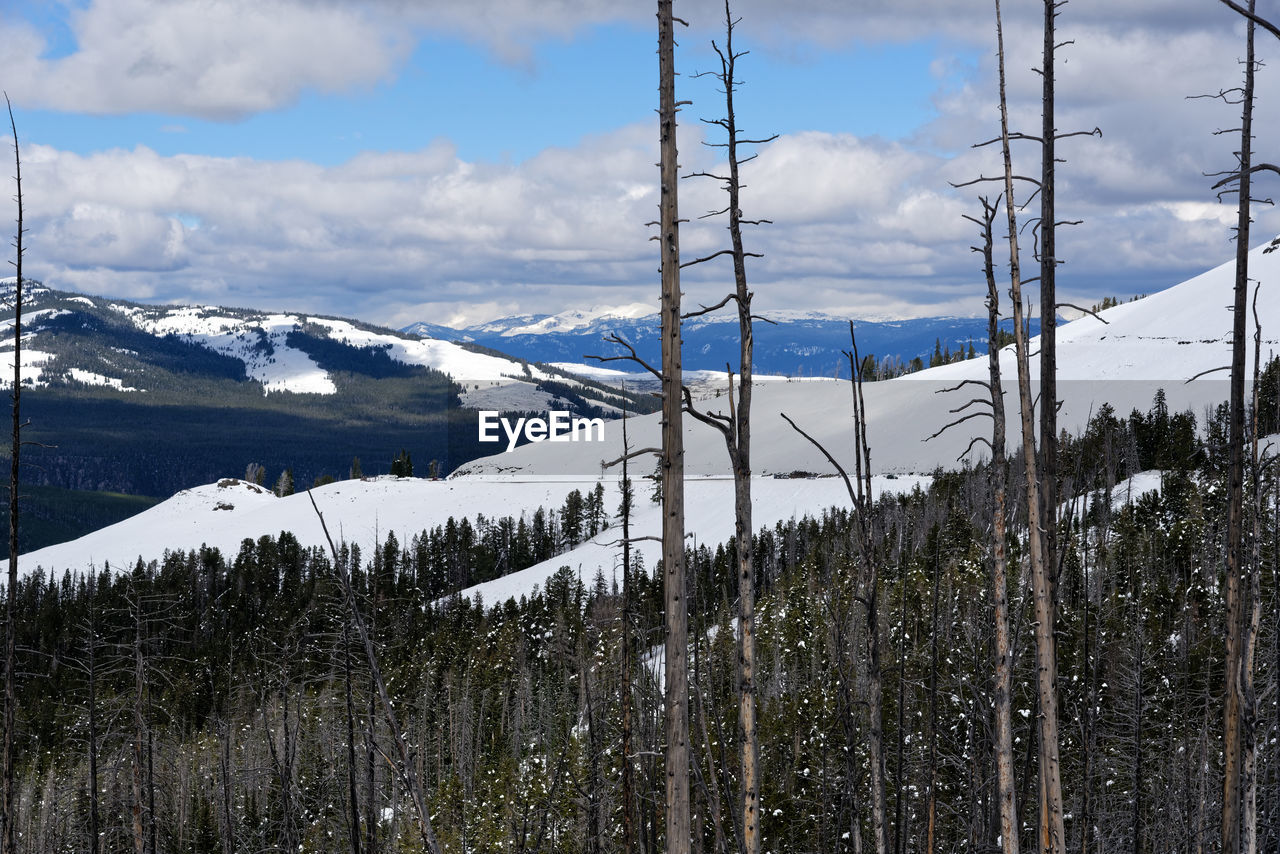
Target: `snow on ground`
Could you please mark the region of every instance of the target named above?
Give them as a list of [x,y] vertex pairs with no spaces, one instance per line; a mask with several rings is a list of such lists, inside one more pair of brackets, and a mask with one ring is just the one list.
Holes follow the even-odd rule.
[[[45,384],[42,378],[43,368],[54,358],[54,354],[36,350],[25,348],[21,351],[21,370],[23,387],[38,387]],[[12,347],[9,347],[4,355],[0,356],[0,388],[12,388],[13,365]],[[24,335],[24,340],[29,336]],[[0,348],[1,352],[6,348]]]
[[[25,574],[39,567],[54,575],[96,567],[129,568],[139,559],[162,559],[165,550],[191,550],[207,544],[233,559],[244,539],[291,531],[304,546],[325,546],[324,532],[305,492],[279,499],[267,489],[239,480],[229,479],[182,492],[141,514],[68,543],[54,545],[22,556],[19,569]],[[392,531],[404,546],[418,533],[453,518],[531,516],[539,506],[557,510],[572,489],[593,490],[597,478],[555,477],[483,476],[435,481],[423,479],[382,477],[363,481],[342,481],[314,489],[312,493],[334,540],[357,543],[366,554]],[[478,595],[489,604],[529,594],[563,566],[569,566],[588,584],[599,570],[612,579],[619,554],[620,521],[615,518],[601,534],[569,552],[525,570],[463,591],[468,598]],[[782,479],[758,477],[753,480],[753,515],[759,527],[850,503],[843,483],[838,478]],[[686,489],[687,527],[693,543],[715,546],[733,535],[732,479],[726,478],[689,479]],[[650,481],[634,476],[637,497],[632,529],[635,537],[660,535],[661,509],[649,500]],[[907,491],[927,484],[927,478],[875,479],[875,491]],[[603,479],[606,508],[615,509],[621,500],[616,474]],[[661,551],[658,542],[641,541],[633,546],[652,570]]]
[[[1079,433],[1103,403],[1109,403],[1120,416],[1149,409],[1157,390],[1164,389],[1170,411],[1192,410],[1203,426],[1205,410],[1227,399],[1227,374],[1221,371],[1186,382],[1202,372],[1228,364],[1234,265],[1229,263],[1160,293],[1104,311],[1105,323],[1089,315],[1058,328],[1060,428]],[[932,438],[943,426],[979,408],[960,409],[970,400],[987,395],[984,387],[962,382],[988,380],[988,360],[979,358],[864,386],[873,472],[882,473],[923,473],[985,458],[987,449],[975,437],[990,435],[990,419],[973,418]],[[832,468],[823,455],[782,420],[783,412],[825,446],[845,467],[853,467],[851,384],[827,379],[814,380],[762,382],[755,391],[753,417],[753,470],[758,474],[786,473],[797,470],[826,473]],[[590,447],[542,442],[467,464],[460,474],[505,470],[529,474],[579,472],[622,454],[621,427],[615,422],[606,426],[605,441]],[[1264,283],[1257,304],[1264,331],[1263,358],[1280,347],[1280,252],[1268,254],[1251,252],[1251,275]],[[727,474],[730,469],[720,433],[685,416],[686,468],[693,475]],[[1011,449],[1018,439],[1018,398],[1011,346],[1000,354]],[[660,414],[632,418],[628,431],[633,448],[659,444]],[[713,412],[727,412],[727,403],[707,377],[698,389],[699,405]]]
[[122,379],[109,377],[93,372],[77,368],[70,368],[69,375],[72,380],[88,385],[96,385],[112,387],[122,391],[139,391],[133,387],[124,387]]
[[[609,528],[576,549],[516,573],[468,588],[460,594],[466,597],[480,596],[485,603],[492,604],[528,593],[536,585],[541,585],[562,566],[568,566],[589,586],[599,570],[609,582],[620,581],[620,522],[616,519]],[[820,514],[824,508],[836,506],[851,507],[843,480],[835,477],[804,479],[757,477],[753,479],[753,518],[758,530],[792,518]],[[734,533],[733,480],[729,477],[693,478],[686,480],[686,526],[691,546],[704,544],[711,548],[728,540]],[[649,481],[637,481],[636,504],[632,519],[633,537],[661,536],[661,506],[648,501]],[[877,496],[885,492],[907,492],[919,485],[926,488],[929,478],[874,479],[872,492]],[[645,540],[633,544],[633,554],[640,554],[647,569],[652,570],[661,555],[661,542]],[[616,507],[619,500],[615,478],[608,478],[606,483],[606,506]],[[467,479],[456,479],[449,482],[460,483]]]
[[[363,329],[347,321],[294,314],[265,314],[244,318],[230,315],[215,307],[191,306],[159,310],[113,304],[109,307],[131,320],[139,329],[158,336],[173,334],[244,362],[249,376],[263,383],[265,390],[323,394],[336,394],[336,387],[330,377],[308,354],[287,345],[288,333],[311,326],[325,327],[333,339],[358,347],[384,348],[390,357],[400,362],[438,369],[463,384],[499,384],[505,387],[520,386],[510,375],[520,373],[521,365],[513,360],[469,351],[453,343],[431,339],[413,340]],[[551,397],[543,394],[532,408],[545,408]],[[543,373],[534,369],[533,378],[544,378]],[[464,394],[467,405],[473,404]]]

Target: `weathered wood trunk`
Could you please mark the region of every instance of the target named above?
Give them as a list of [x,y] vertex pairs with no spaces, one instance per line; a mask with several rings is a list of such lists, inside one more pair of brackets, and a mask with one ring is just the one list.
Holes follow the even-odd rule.
[[672,0],[658,0],[660,87],[661,184],[660,229],[662,296],[661,300],[663,523],[662,529],[666,636],[665,655],[666,807],[666,854],[689,854],[691,839],[689,781],[689,743],[686,580],[684,542],[684,472],[682,415],[681,310],[678,208],[678,157],[676,135],[676,104],[674,86],[674,44]]
[[993,501],[992,564],[992,589],[995,636],[994,661],[994,748],[997,770],[997,787],[1002,851],[1006,854],[1018,854],[1020,846],[1012,746],[1012,723],[1011,700],[1013,654],[1009,615],[1006,544],[1007,494],[1006,419],[999,355],[999,296],[993,255],[994,223],[997,213],[997,205],[986,206],[984,217],[984,270],[987,283],[989,388],[993,416],[991,474]]
[[3,769],[3,792],[0,808],[0,853],[16,854],[14,780],[16,708],[16,633],[15,629],[17,573],[19,550],[18,536],[19,514],[19,471],[21,422],[20,403],[22,384],[21,357],[23,290],[23,203],[20,152],[16,124],[10,104],[9,111],[14,148],[17,215],[16,250],[16,276],[14,290],[12,413],[11,456],[9,495],[9,559],[6,595]]
[[[1244,595],[1243,498],[1245,409],[1244,402],[1245,341],[1247,310],[1251,175],[1252,121],[1254,90],[1254,23],[1250,20],[1246,23],[1247,39],[1239,157],[1238,211],[1229,415],[1227,565],[1225,585],[1226,624],[1225,629],[1226,656],[1223,757],[1224,765],[1221,835],[1221,851],[1225,854],[1239,854],[1241,847],[1243,757],[1242,753],[1244,640],[1243,636],[1245,619]],[[1250,0],[1249,11],[1254,12],[1255,4]]]
[[[1039,824],[1039,849],[1046,854],[1065,854],[1065,837],[1060,774],[1056,679],[1057,663],[1051,569],[1045,563],[1044,522],[1041,510],[1039,462],[1035,444],[1035,418],[1031,387],[1027,331],[1024,323],[1016,211],[1014,193],[1004,69],[1003,35],[998,0],[996,0],[999,50],[1001,131],[1005,194],[1010,260],[1010,276],[1022,435],[1021,446],[1027,481],[1029,556],[1035,616],[1035,633],[1039,714],[1039,769],[1041,818]],[[1053,406],[1054,402],[1041,397],[1042,406]]]

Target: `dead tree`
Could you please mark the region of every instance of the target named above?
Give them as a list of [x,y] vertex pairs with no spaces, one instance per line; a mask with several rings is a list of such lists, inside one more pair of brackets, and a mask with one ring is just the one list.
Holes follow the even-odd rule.
[[621,613],[622,627],[621,680],[622,725],[621,734],[621,752],[622,756],[621,789],[623,820],[623,854],[637,854],[637,842],[634,805],[633,743],[633,728],[632,713],[634,701],[632,694],[632,677],[634,666],[634,647],[632,635],[632,607],[633,601],[631,560],[631,515],[634,504],[633,486],[629,476],[628,455],[630,451],[627,430],[627,414],[624,410],[623,423],[623,450],[620,512],[622,519],[622,557],[623,571]]
[[12,419],[9,501],[9,557],[6,602],[3,769],[3,791],[0,808],[0,854],[16,854],[14,784],[16,705],[15,669],[16,665],[16,633],[15,628],[17,573],[19,550],[18,536],[19,518],[19,463],[21,440],[20,400],[22,384],[21,355],[23,275],[22,271],[24,234],[20,150],[12,108],[6,93],[5,98],[9,114],[13,138],[17,211],[17,227],[15,239],[16,259],[13,263],[16,269],[13,297],[14,318],[13,325],[13,354]]
[[964,217],[979,225],[983,245],[972,250],[983,255],[983,270],[987,285],[989,379],[985,384],[988,391],[992,425],[992,439],[977,438],[971,445],[981,441],[990,444],[991,460],[989,467],[994,505],[992,537],[992,595],[995,629],[994,670],[994,748],[997,772],[997,789],[1003,854],[1018,854],[1020,847],[1016,792],[1013,767],[1011,698],[1013,654],[1009,616],[1007,559],[1005,550],[1007,509],[1006,421],[999,358],[999,292],[996,280],[994,260],[994,223],[998,215],[999,198],[994,204],[984,197],[980,199],[983,209],[982,218]]
[[1221,829],[1221,851],[1225,854],[1239,854],[1242,850],[1243,711],[1245,602],[1243,526],[1244,435],[1245,427],[1244,385],[1249,236],[1251,219],[1252,125],[1256,63],[1254,51],[1254,1],[1250,0],[1247,11],[1245,77],[1240,96],[1241,116],[1238,170],[1216,184],[1216,189],[1235,182],[1238,202],[1229,411],[1227,568],[1225,584],[1226,627],[1225,692],[1223,731],[1224,772]]
[[[1065,834],[1060,771],[1057,702],[1057,660],[1051,566],[1046,565],[1043,539],[1044,523],[1040,493],[1042,477],[1035,445],[1035,416],[1031,390],[1027,327],[1023,322],[1022,288],[1019,254],[1017,220],[1006,91],[1003,35],[999,0],[996,0],[1002,154],[1004,170],[1004,188],[1010,259],[1010,294],[1012,303],[1022,434],[1022,450],[1027,482],[1029,553],[1035,613],[1035,631],[1039,712],[1039,764],[1040,800],[1039,849],[1046,854],[1065,854]],[[1042,406],[1056,406],[1055,400],[1042,398]]]
[[694,405],[690,392],[684,389],[685,409],[693,418],[718,430],[724,439],[734,475],[735,523],[738,588],[738,677],[742,850],[746,854],[758,854],[760,847],[759,808],[759,748],[756,727],[755,649],[755,574],[752,551],[753,527],[751,493],[750,432],[752,396],[753,327],[752,292],[747,288],[746,257],[762,257],[744,250],[742,226],[760,224],[767,220],[746,220],[742,213],[740,167],[757,155],[739,156],[739,146],[763,144],[777,137],[743,139],[737,124],[733,97],[737,87],[736,62],[748,52],[735,50],[733,40],[735,24],[728,0],[724,3],[726,34],[723,50],[713,39],[712,45],[720,61],[720,71],[707,74],[718,80],[725,98],[725,117],[705,122],[724,129],[726,142],[705,144],[727,151],[727,175],[703,172],[693,174],[721,181],[727,196],[726,206],[705,216],[727,215],[730,247],[684,264],[690,266],[728,255],[733,263],[735,290],[717,304],[688,314],[685,318],[707,314],[732,303],[736,306],[739,323],[739,377],[735,396],[733,370],[727,367],[729,414],[703,412]]
[[[1000,2],[995,1],[998,53],[1001,136],[978,145],[1000,142],[1004,174],[997,178],[983,177],[954,186],[959,187],[996,180],[1003,185],[1010,260],[1010,293],[1012,305],[1021,427],[1021,446],[1027,486],[1026,497],[1028,516],[1029,559],[1035,619],[1039,737],[1038,743],[1040,814],[1038,847],[1046,854],[1065,854],[1064,814],[1061,783],[1057,703],[1057,656],[1055,632],[1055,567],[1049,563],[1050,549],[1046,548],[1046,530],[1052,526],[1057,507],[1048,506],[1041,496],[1047,479],[1036,444],[1036,412],[1031,390],[1029,332],[1025,323],[1014,181],[1029,182],[1041,193],[1045,188],[1042,181],[1013,173],[1010,143],[1016,139],[1038,140],[1045,144],[1072,134],[1049,134],[1047,139],[1009,132],[1004,44]],[[1045,397],[1042,388],[1041,407],[1057,408],[1056,397]],[[1046,9],[1047,21],[1051,27],[1053,9]],[[1101,134],[1096,128],[1086,135]]]
[[433,827],[416,760],[411,752],[386,687],[373,639],[356,599],[347,562],[341,558],[329,534],[322,515],[309,489],[308,495],[319,520],[329,548],[349,618],[355,627],[369,666],[371,683],[377,695],[396,750],[395,762],[390,763],[413,804],[416,823],[423,846],[429,854],[440,854],[441,849]]
[[684,545],[684,454],[683,449],[681,331],[678,190],[678,158],[675,117],[681,102],[675,101],[674,42],[672,0],[658,0],[659,56],[659,115],[661,148],[660,167],[661,197],[658,241],[661,249],[662,303],[661,307],[663,523],[662,527],[666,637],[665,650],[666,792],[666,854],[689,854],[691,841],[689,773],[689,735],[686,573]]
[[817,448],[843,479],[854,511],[855,539],[863,572],[863,583],[857,597],[866,609],[866,651],[868,690],[868,737],[872,790],[872,829],[876,854],[888,854],[888,814],[885,776],[886,768],[883,729],[883,685],[880,650],[881,634],[879,623],[879,576],[871,525],[872,493],[870,451],[866,426],[866,409],[862,386],[863,379],[852,321],[850,325],[851,349],[843,354],[850,360],[854,426],[855,472],[852,481],[847,471],[823,445],[799,427],[784,412],[780,415],[793,429]]

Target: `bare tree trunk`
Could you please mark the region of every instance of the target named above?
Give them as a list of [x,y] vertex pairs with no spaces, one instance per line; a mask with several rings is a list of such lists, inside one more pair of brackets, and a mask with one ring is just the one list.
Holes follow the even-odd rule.
[[1056,139],[1054,90],[1055,78],[1055,20],[1061,0],[1043,0],[1044,12],[1042,66],[1042,171],[1040,191],[1041,212],[1038,232],[1040,267],[1040,411],[1040,478],[1042,517],[1044,524],[1044,564],[1049,571],[1052,586],[1056,588],[1058,564],[1057,523],[1057,477],[1056,310],[1056,202],[1055,193]]
[[89,760],[89,793],[90,809],[89,820],[90,854],[98,854],[100,849],[99,838],[99,828],[98,731],[97,694],[97,668],[96,573],[92,568],[89,573],[87,590],[88,604],[87,660],[89,697],[88,704],[89,732],[88,736]]
[[[1221,830],[1221,854],[1237,854],[1241,851],[1242,735],[1242,679],[1245,660],[1243,637],[1244,626],[1243,579],[1245,568],[1243,541],[1244,405],[1245,346],[1250,220],[1251,161],[1255,58],[1254,47],[1254,24],[1251,18],[1246,26],[1247,40],[1239,157],[1239,201],[1238,212],[1229,416],[1227,563],[1225,599],[1226,609],[1226,658],[1224,724],[1224,773]],[[1253,13],[1255,4],[1250,0],[1249,11]]]
[[362,644],[371,673],[371,682],[377,693],[392,740],[396,748],[395,771],[413,803],[418,830],[424,848],[431,854],[439,854],[441,849],[433,829],[424,791],[409,749],[387,690],[371,635],[356,602],[348,566],[340,557],[312,495],[308,492],[326,538],[343,593],[344,601]]
[[1242,778],[1242,806],[1241,849],[1244,854],[1256,854],[1258,846],[1257,820],[1259,704],[1255,682],[1254,668],[1261,616],[1260,572],[1261,568],[1261,509],[1263,505],[1262,468],[1259,456],[1259,418],[1261,327],[1257,312],[1257,299],[1260,288],[1255,288],[1253,301],[1254,333],[1254,361],[1252,381],[1252,423],[1250,431],[1250,463],[1252,493],[1248,508],[1252,530],[1246,579],[1248,603],[1242,645],[1241,688],[1242,714],[1241,762]]
[[1002,848],[1004,854],[1018,854],[1020,846],[1016,791],[1013,762],[1011,697],[1013,654],[1009,614],[1006,546],[1007,492],[1006,419],[999,359],[999,290],[996,282],[993,247],[997,206],[983,199],[984,213],[982,222],[984,271],[987,283],[989,387],[993,421],[990,469],[994,502],[992,544],[992,590],[995,629],[994,692],[994,747],[997,771],[997,786]]
[[344,687],[346,710],[347,742],[347,775],[349,806],[350,838],[352,854],[361,854],[359,803],[357,783],[357,764],[355,746],[355,719],[352,684],[352,668],[348,622],[343,620]]
[[623,854],[637,854],[637,838],[635,825],[632,716],[634,700],[632,694],[633,653],[630,525],[633,500],[633,490],[629,475],[628,457],[630,450],[627,432],[627,417],[625,412],[623,422],[622,498],[621,502],[623,559],[622,610],[621,702],[622,706],[622,773],[621,790],[623,818]]
[[21,357],[23,273],[23,203],[20,152],[15,119],[6,94],[14,146],[16,194],[18,212],[16,238],[16,276],[14,294],[12,420],[9,502],[9,557],[6,602],[3,771],[3,797],[0,806],[0,853],[16,854],[14,782],[16,708],[16,630],[15,623],[18,556],[20,435],[21,431],[20,400],[22,384]]
[[751,304],[753,296],[747,285],[746,258],[760,256],[745,251],[742,233],[743,224],[759,224],[767,220],[745,220],[742,213],[739,146],[765,143],[773,139],[741,139],[734,103],[736,87],[736,61],[746,53],[735,51],[732,40],[736,24],[728,1],[724,2],[726,37],[724,48],[712,42],[721,64],[721,70],[713,75],[720,81],[725,98],[725,117],[708,123],[720,126],[726,133],[726,142],[714,145],[726,148],[728,175],[696,174],[721,180],[728,197],[726,208],[713,214],[727,213],[731,247],[688,263],[698,264],[726,254],[733,260],[735,290],[717,305],[694,313],[705,314],[732,301],[737,307],[739,326],[739,381],[735,400],[732,367],[728,371],[729,417],[712,418],[698,411],[686,395],[687,411],[696,419],[719,430],[725,441],[734,476],[735,518],[738,589],[738,728],[742,791],[741,814],[742,854],[760,854],[757,712],[755,686],[755,575],[752,551],[751,455],[750,450],[754,336]]
[[133,706],[134,728],[132,774],[132,824],[134,848],[137,854],[145,854],[145,835],[143,797],[143,755],[147,723],[144,717],[145,674],[142,647],[142,630],[141,597],[137,598],[135,614],[135,628],[133,648],[134,670],[134,691]]
[[[1045,565],[1038,462],[1035,444],[1034,407],[1031,392],[1027,330],[1024,324],[1017,232],[1016,207],[1013,191],[1014,176],[1011,161],[1004,65],[1003,35],[999,4],[996,0],[1000,88],[1001,134],[1010,261],[1011,299],[1013,307],[1024,464],[1026,468],[1029,546],[1034,606],[1039,712],[1039,752],[1041,816],[1039,847],[1044,854],[1065,854],[1065,837],[1061,788],[1056,683],[1057,665],[1051,568]],[[1042,406],[1054,406],[1055,402],[1042,397]]]
[[684,461],[682,415],[681,315],[678,196],[678,164],[674,75],[674,44],[672,0],[658,0],[660,87],[661,185],[660,230],[662,293],[661,333],[662,373],[663,556],[666,635],[665,650],[666,792],[666,854],[689,854],[691,839],[689,786],[689,737],[686,576],[684,542]]

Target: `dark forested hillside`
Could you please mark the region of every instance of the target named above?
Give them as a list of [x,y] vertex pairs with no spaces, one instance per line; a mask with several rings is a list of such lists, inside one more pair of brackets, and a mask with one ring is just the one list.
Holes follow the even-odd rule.
[[[21,669],[19,822],[32,850],[82,850],[95,820],[105,850],[132,849],[139,834],[164,851],[353,850],[421,850],[392,732],[328,554],[299,547],[288,532],[244,543],[237,555],[201,550],[95,577],[27,578],[19,588]],[[404,738],[444,851],[596,851],[659,851],[663,837],[659,663],[661,588],[647,567],[631,567],[627,602],[622,597],[622,569],[584,585],[568,567],[533,595],[506,602],[459,601],[448,592],[556,554],[615,515],[590,493],[527,518],[457,520],[365,555],[339,548]],[[1211,850],[1219,799],[1223,512],[1222,411],[1198,439],[1194,415],[1168,412],[1159,400],[1147,414],[1100,412],[1085,435],[1063,444],[1063,563],[1058,579],[1064,796],[1072,851]],[[937,475],[930,490],[880,500],[869,520],[881,576],[880,629],[890,838],[898,852],[994,850],[999,829],[992,748],[991,472],[980,469]],[[762,530],[753,540],[757,573],[763,847],[770,852],[869,851],[866,634],[851,515],[840,510]],[[735,851],[735,746],[734,543],[690,549],[695,850]],[[1280,846],[1280,768],[1274,738],[1280,657],[1279,507],[1273,470],[1256,482],[1257,525],[1250,542],[1261,564],[1263,626],[1255,658],[1263,702],[1258,757],[1260,851]],[[1035,850],[1035,668],[1026,577],[1015,570],[1011,599],[1015,641],[1013,731],[1024,850]],[[1159,490],[1120,501],[1130,475],[1155,468]],[[624,620],[635,643],[629,695],[621,693]],[[1026,553],[1016,518],[1007,545],[1013,568]],[[630,758],[620,752],[625,706],[630,706]]]

